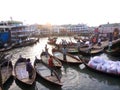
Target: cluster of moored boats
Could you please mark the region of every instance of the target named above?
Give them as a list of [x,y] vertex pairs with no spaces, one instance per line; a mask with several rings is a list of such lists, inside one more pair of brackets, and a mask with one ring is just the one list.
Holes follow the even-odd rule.
[[32,45],[39,41],[39,38],[29,38],[29,39],[18,42],[14,42],[14,43],[7,44],[7,46],[5,46],[1,48],[0,47],[0,52],[8,51],[9,50],[15,48],[23,47],[27,46]]
[[[53,58],[54,68],[60,70],[61,66],[62,68],[62,63],[65,63],[77,66],[78,65],[83,64],[90,69],[95,70],[93,71],[101,72],[107,74],[116,76],[120,76],[120,73],[107,72],[107,67],[104,67],[104,70],[100,68],[103,68],[103,62],[99,60],[99,63],[97,61],[93,61],[97,63],[93,64],[90,64],[91,60],[84,57],[86,55],[95,55],[104,51],[107,46],[108,48],[108,41],[103,41],[101,42],[101,46],[99,46],[96,44],[95,43],[89,52],[88,51],[89,47],[86,45],[82,44],[78,49],[77,44],[78,43],[72,43],[74,42],[67,43],[66,48],[68,48],[68,53],[66,55],[66,60],[63,60],[63,52],[61,51],[62,45],[63,44],[56,44],[57,37],[56,39],[55,37],[53,41],[50,37],[48,45],[49,44],[55,45],[55,48],[52,49],[52,54],[48,53],[47,57],[46,54],[46,52],[44,51],[40,54],[40,58],[39,60],[36,56],[35,58],[32,70],[32,77],[30,80],[28,73],[26,69],[26,58],[20,56],[16,62],[15,61],[14,67],[11,61],[11,56],[3,53],[0,54],[0,67],[1,73],[0,78],[1,86],[6,83],[8,79],[12,76],[14,76],[16,80],[26,85],[32,86],[35,81],[37,75],[41,77],[47,81],[55,85],[62,86],[64,81],[62,81],[62,76],[57,73],[56,70],[53,70],[53,75],[51,75],[51,69],[48,64],[48,60],[50,57],[51,55]],[[113,45],[116,45],[120,40],[118,39],[113,41]],[[120,71],[119,68],[116,68],[112,67],[112,63],[111,66],[107,66],[110,68],[111,67],[112,69]],[[76,52],[78,57],[76,57],[73,55],[71,54],[75,54]],[[98,66],[99,64],[99,69],[98,70]],[[112,52],[112,47],[111,50]],[[101,63],[101,67],[100,65]]]
[[[102,39],[100,43],[102,44],[100,45],[98,45],[98,42],[94,43],[93,42],[91,46],[87,43],[92,42],[88,39],[83,40],[85,39],[77,39],[77,42],[71,42],[73,41],[69,42],[66,42],[67,50],[68,53],[73,54],[78,54],[78,52],[86,56],[87,54],[87,56],[90,55],[94,55],[104,52],[108,54],[115,55],[115,56],[119,56],[118,52],[120,51],[119,45],[120,43],[120,38],[119,38],[115,40],[113,40],[111,41],[112,45],[110,50],[108,49],[109,45],[109,37],[108,39],[104,38],[106,39]],[[57,49],[58,47],[59,51],[62,47],[62,39],[60,43],[56,43],[57,39],[55,38],[52,39],[49,39],[48,44],[50,44],[56,46]],[[78,47],[78,43],[80,43],[80,44]],[[79,47],[79,49],[77,48]]]
[[[101,45],[96,44],[98,43],[93,44],[93,45],[90,51],[88,50],[90,49],[88,45],[84,44],[81,44],[79,48],[77,47],[77,43],[72,43],[74,42],[68,43],[67,43],[68,53],[72,54],[74,53],[70,53],[75,51],[77,51],[74,54],[78,53],[77,54],[79,58],[79,61],[84,64],[84,65],[90,69],[91,69],[98,72],[114,76],[120,76],[120,72],[118,71],[120,71],[119,67],[120,63],[119,65],[120,62],[118,61],[104,60],[104,58],[102,58],[99,56],[96,55],[99,54],[103,52],[104,52],[113,56],[119,56],[120,54],[119,55],[120,49],[119,47],[120,41],[119,37],[118,39],[112,41],[112,47],[109,48],[109,39],[103,40],[101,41]],[[53,51],[58,51],[58,50],[53,50],[52,51],[54,56],[55,56],[59,59],[63,58],[60,55],[59,57],[60,53],[59,55],[58,52],[57,53]],[[60,48],[62,48],[62,45],[60,44],[55,45],[57,46],[57,49],[59,48],[59,49],[59,53],[61,49]],[[97,59],[94,60],[90,58],[86,58],[86,56],[92,56]],[[72,59],[66,59],[68,60],[67,63],[70,60],[74,60]],[[69,51],[70,49],[70,52]],[[74,62],[75,64],[75,61]]]

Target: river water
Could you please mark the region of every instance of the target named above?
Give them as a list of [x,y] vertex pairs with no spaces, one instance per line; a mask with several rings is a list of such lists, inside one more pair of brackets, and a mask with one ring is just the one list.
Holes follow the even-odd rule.
[[[120,77],[119,79],[114,77],[109,77],[111,76],[101,74],[91,71],[86,68],[81,68],[81,65],[77,66],[71,66],[67,64],[64,64],[62,69],[63,71],[62,75],[63,73],[64,82],[62,87],[56,87],[46,82],[42,79],[39,77],[36,78],[35,85],[31,86],[33,87],[28,87],[20,84],[16,81],[13,79],[12,79],[4,86],[4,90],[120,90]],[[47,42],[48,38],[41,38],[38,43],[34,44],[35,45],[19,48],[17,48],[7,52],[8,53],[13,55],[12,60],[14,66],[15,61],[19,58],[19,55],[22,55],[22,57],[30,58],[33,65],[34,60],[36,55],[39,59],[40,58],[40,54],[43,49],[44,51],[45,44],[47,44]],[[57,41],[57,44],[63,38],[69,41],[72,40],[72,41],[74,40],[73,37],[59,37]],[[112,59],[117,60],[115,59],[119,60],[119,58],[112,57],[108,56],[107,55],[103,53],[101,56],[107,59]],[[55,46],[48,45],[49,51],[51,54],[51,49]]]

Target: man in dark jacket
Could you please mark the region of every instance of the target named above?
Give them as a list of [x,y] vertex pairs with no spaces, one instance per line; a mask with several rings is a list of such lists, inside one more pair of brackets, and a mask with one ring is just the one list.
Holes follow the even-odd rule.
[[26,66],[26,70],[27,70],[29,75],[29,79],[32,79],[32,67],[29,57],[27,60]]

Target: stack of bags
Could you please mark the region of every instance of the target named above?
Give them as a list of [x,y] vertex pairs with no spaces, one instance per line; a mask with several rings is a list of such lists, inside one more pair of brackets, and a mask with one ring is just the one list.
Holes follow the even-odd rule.
[[106,60],[103,58],[99,56],[96,56],[90,60],[88,64],[88,66],[89,66],[94,69],[108,73],[119,74],[120,74],[120,61],[116,61]]

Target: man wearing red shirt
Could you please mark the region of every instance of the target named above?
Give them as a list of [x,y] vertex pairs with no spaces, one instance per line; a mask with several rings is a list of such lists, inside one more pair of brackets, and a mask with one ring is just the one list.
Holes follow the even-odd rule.
[[51,75],[52,77],[53,69],[53,65],[54,67],[53,60],[52,56],[50,56],[49,61],[48,59],[50,70],[51,68]]

